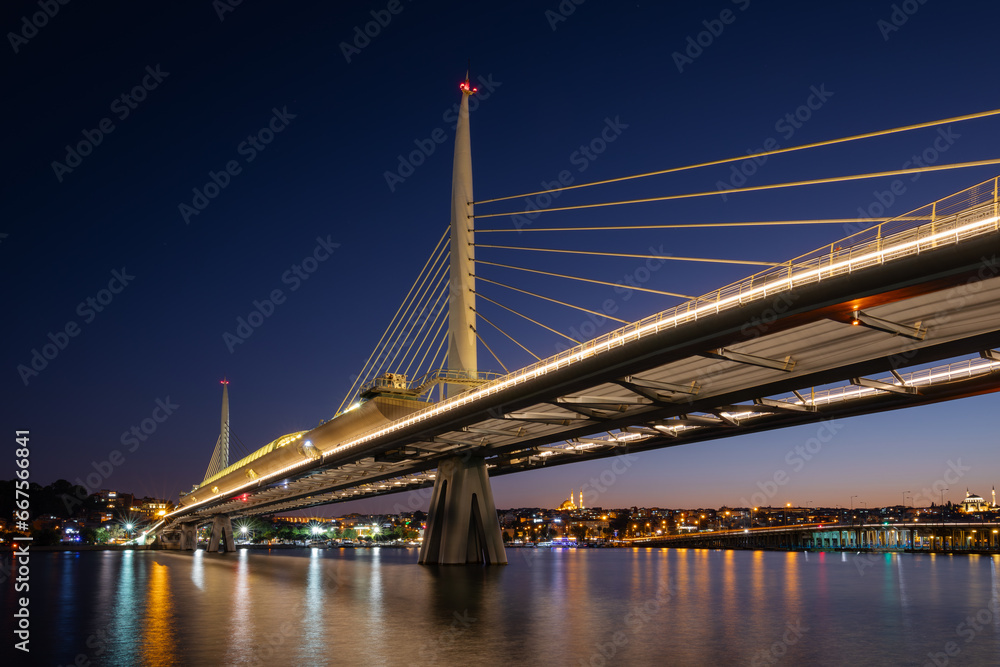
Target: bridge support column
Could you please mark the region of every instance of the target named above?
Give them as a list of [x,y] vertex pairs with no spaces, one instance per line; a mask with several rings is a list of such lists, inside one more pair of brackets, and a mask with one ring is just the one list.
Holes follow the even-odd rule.
[[422,564],[458,564],[481,563],[489,565],[506,565],[507,561],[485,462],[482,458],[453,457],[442,461],[438,468],[425,532],[418,562]]
[[182,550],[197,550],[197,526],[194,524],[187,524],[179,527],[179,530],[181,535],[179,548]]
[[[231,552],[235,551],[235,540],[233,535],[231,518],[227,515],[216,515],[213,519],[212,530],[207,550],[209,552]],[[220,541],[225,542],[220,546]]]
[[154,544],[157,544],[161,549],[170,550],[179,550],[182,548],[181,544],[182,536],[181,532],[177,530],[163,529],[156,534]]

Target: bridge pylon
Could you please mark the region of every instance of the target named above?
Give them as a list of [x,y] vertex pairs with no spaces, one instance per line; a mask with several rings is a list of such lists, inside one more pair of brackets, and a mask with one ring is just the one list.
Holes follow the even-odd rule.
[[[482,457],[455,456],[441,461],[436,477],[425,534],[418,562],[422,564],[465,564],[470,563],[507,564],[506,556],[485,461]],[[449,326],[448,369],[472,378],[478,377],[475,318],[473,186],[468,98],[477,91],[470,83],[467,72],[466,80],[460,85],[462,96],[456,130],[450,223]],[[465,391],[464,384],[448,384],[448,396]]]
[[229,381],[224,379],[220,382],[223,386],[222,408],[221,415],[220,433],[204,478],[205,481],[215,475],[229,466],[229,446],[230,436],[228,388]]

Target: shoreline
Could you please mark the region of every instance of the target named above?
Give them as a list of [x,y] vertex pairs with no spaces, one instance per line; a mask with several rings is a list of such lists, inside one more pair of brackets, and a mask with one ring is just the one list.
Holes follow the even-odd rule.
[[[677,547],[661,545],[623,545],[603,547],[618,549],[696,549],[720,551],[749,551],[848,554],[919,554],[952,556],[961,555],[974,555],[991,556],[1000,555],[1000,550],[943,550],[851,548],[847,549],[831,548],[789,548],[767,547],[752,548],[744,547]],[[32,546],[31,550],[38,552],[126,551],[136,550],[147,551],[181,551],[177,549],[168,549],[153,545],[66,545]],[[259,544],[237,545],[237,549],[256,550],[264,551],[319,548],[337,550],[346,548],[337,546],[325,547],[316,547],[282,544],[273,545]],[[374,548],[405,549],[418,548],[412,546],[380,545],[376,547],[353,547],[362,550]],[[554,549],[590,549],[587,547],[529,547],[519,546],[507,548]]]
[[[163,548],[157,545],[87,545],[59,544],[44,546],[34,545],[30,547],[31,551],[42,552],[67,552],[90,551],[127,551],[132,550],[155,551],[182,551],[178,549]],[[242,544],[235,546],[237,550],[245,549],[250,550],[277,550],[317,548],[328,549],[336,549],[351,548],[363,550],[371,548],[410,549],[418,547],[411,546],[389,545],[379,545],[375,547],[343,547],[337,546],[325,547],[311,547],[304,545],[277,544],[273,545],[263,544]],[[205,551],[204,545],[197,550]]]
[[972,550],[938,550],[916,549],[883,549],[859,547],[853,548],[834,548],[774,547],[677,547],[662,545],[629,545],[621,548],[699,549],[723,551],[756,551],[779,552],[828,553],[859,554],[916,554],[939,555],[1000,555],[1000,550],[994,549]]

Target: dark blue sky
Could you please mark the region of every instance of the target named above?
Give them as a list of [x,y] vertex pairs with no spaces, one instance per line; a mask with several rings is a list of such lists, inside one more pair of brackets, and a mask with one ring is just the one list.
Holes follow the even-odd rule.
[[[8,102],[0,257],[8,309],[3,344],[3,433],[31,429],[33,480],[82,479],[117,448],[124,457],[103,486],[170,497],[201,479],[217,435],[221,377],[231,379],[232,429],[251,449],[332,416],[441,232],[449,215],[453,109],[468,60],[483,93],[471,117],[476,199],[534,191],[567,169],[577,183],[759,151],[769,140],[785,146],[997,108],[995,28],[1000,8],[987,2],[905,3],[915,14],[894,14],[893,3],[765,3],[761,2],[657,3],[556,3],[244,3],[225,12],[223,2],[156,4],[72,2],[41,19],[41,2],[8,2],[0,13]],[[950,461],[971,467],[947,496],[960,501],[966,485],[986,496],[997,472],[993,395],[956,403],[853,420],[769,502],[803,504],[894,503],[943,477]],[[737,504],[783,468],[787,452],[814,435],[815,427],[648,453],[600,499],[603,506]],[[542,215],[531,225],[647,224],[851,217],[872,209],[893,178],[828,186]],[[487,242],[625,252],[782,261],[847,235],[840,225],[724,231],[650,231],[607,234],[492,234]],[[746,181],[749,185],[895,169],[934,147],[937,128],[769,159]],[[555,504],[608,465],[596,462],[497,479],[494,486],[499,507]],[[555,206],[715,189],[733,173],[727,165],[563,194]],[[614,298],[618,317],[633,321],[677,302],[653,296],[625,299],[611,288],[543,280],[483,268],[481,273],[593,309]],[[612,281],[634,274],[641,262],[482,251],[478,257]],[[997,157],[1000,119],[955,124],[930,154],[936,164]],[[689,294],[708,292],[751,272],[751,267],[673,262],[654,273],[647,286]],[[887,215],[897,215],[996,175],[996,167],[923,174],[887,205]],[[588,321],[582,313],[515,298],[483,284],[481,290],[567,331]],[[276,288],[287,297],[247,340],[230,352],[222,337]],[[543,356],[557,351],[557,338],[497,313],[496,318]],[[168,400],[178,407],[132,452],[119,440]],[[436,132],[447,137],[402,183],[385,175]],[[319,245],[340,244],[296,290],[282,277]],[[35,375],[21,376],[51,335],[65,346]],[[578,152],[611,125],[616,139],[591,160]],[[495,337],[489,340],[510,368],[531,358]],[[524,199],[479,207],[479,213],[523,210]],[[212,174],[223,186],[211,200],[194,200]],[[244,142],[267,126],[277,131],[265,146]],[[366,43],[356,35],[378,17],[385,23]],[[510,217],[479,220],[480,227],[512,228]],[[804,123],[785,119],[811,102]],[[392,507],[398,497],[361,507]],[[83,157],[66,156],[83,141]]]

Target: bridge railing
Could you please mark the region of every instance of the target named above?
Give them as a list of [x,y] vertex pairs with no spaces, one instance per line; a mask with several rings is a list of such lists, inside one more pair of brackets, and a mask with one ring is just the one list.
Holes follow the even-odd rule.
[[365,433],[333,450],[334,452],[363,443],[373,437],[403,428],[452,408],[464,405],[668,328],[675,328],[685,323],[807,284],[817,282],[990,233],[998,231],[998,184],[999,176],[897,217],[871,226],[837,241],[704,295],[620,328],[421,410],[381,429]]
[[[918,387],[936,384],[940,382],[948,382],[958,379],[968,379],[998,370],[1000,363],[989,359],[979,358],[960,361],[901,374],[906,386]],[[883,389],[849,385],[814,391],[809,395],[808,405],[823,405],[840,401],[854,399],[863,395],[884,393]],[[781,400],[794,404],[799,402],[798,397],[789,397]],[[886,377],[879,380],[889,383],[896,383],[895,378]]]

